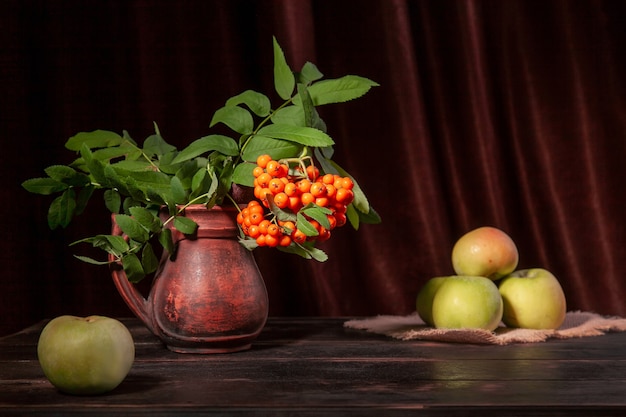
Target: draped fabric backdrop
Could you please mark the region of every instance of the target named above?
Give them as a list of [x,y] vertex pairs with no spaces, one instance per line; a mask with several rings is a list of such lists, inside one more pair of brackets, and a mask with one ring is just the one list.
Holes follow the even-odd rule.
[[155,121],[166,140],[180,148],[209,132],[210,118],[226,99],[247,89],[272,93],[272,35],[277,37],[293,70],[310,60],[329,78],[357,73],[381,84],[357,101],[320,108],[336,144],[335,159],[355,176],[384,221],[379,225],[364,225],[357,231],[340,228],[323,247],[331,259],[322,264],[267,249],[254,252],[269,289],[271,315],[343,315],[410,314],[419,288],[432,276],[452,274],[450,254],[454,241],[468,230],[488,224],[506,230],[519,245],[520,268],[545,267],[561,279],[570,309],[626,316],[624,192],[626,127],[626,1],[423,0],[188,0],[68,1],[5,0],[0,3],[0,130],[2,147],[1,180],[1,248],[0,334],[14,331],[41,319],[62,314],[127,316],[131,314],[113,287],[107,268],[83,264],[72,253],[100,255],[83,246],[67,247],[76,239],[110,230],[109,215],[96,197],[90,210],[65,230],[49,231],[45,218],[50,200],[24,192],[21,181],[40,175],[48,165],[70,162],[75,157],[62,146],[76,132],[98,129],[125,131],[140,142],[152,133]]

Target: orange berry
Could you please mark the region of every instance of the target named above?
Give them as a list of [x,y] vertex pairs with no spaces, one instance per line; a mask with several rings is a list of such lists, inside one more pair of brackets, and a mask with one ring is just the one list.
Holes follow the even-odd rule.
[[265,245],[269,247],[274,247],[278,246],[279,242],[279,237],[277,236],[272,235],[268,234],[269,235],[265,235]]
[[335,180],[333,174],[325,174],[322,178],[322,182],[325,184],[333,184]]
[[258,226],[261,234],[267,234],[268,232],[268,227],[272,224],[269,220],[265,219],[261,221]]
[[236,217],[236,219],[237,223],[241,225],[244,221],[244,218],[242,212],[239,212]]
[[271,175],[267,173],[263,173],[263,174],[256,178],[258,186],[265,188],[267,188],[269,184],[272,179],[272,177]]
[[264,216],[262,212],[255,211],[251,213],[250,214],[246,219],[248,219],[250,224],[248,225],[256,225],[260,224],[260,222],[264,220]]
[[259,227],[256,225],[252,225],[248,228],[248,232],[247,235],[255,239],[260,235]]
[[342,188],[338,189],[336,193],[335,199],[336,201],[345,205],[349,205],[352,201],[354,199],[354,195],[352,191],[348,189]]
[[331,232],[328,230],[322,227],[321,227],[319,231],[319,235],[317,238],[318,241],[325,241],[329,239],[331,235]]
[[313,165],[310,165],[306,167],[306,170],[308,178],[312,181],[314,181],[318,178],[319,174],[319,169]]
[[329,201],[330,200],[326,197],[317,197],[314,202],[315,202],[316,205],[321,207],[325,207],[328,205]]
[[289,182],[285,185],[285,186],[283,191],[290,197],[295,195],[297,191],[297,187],[295,183]]
[[300,198],[302,205],[306,205],[315,201],[315,197],[310,193],[308,192],[304,192],[300,197]]
[[282,192],[280,192],[274,196],[274,204],[278,207],[282,209],[288,207],[289,203],[289,197],[286,193]]
[[259,166],[258,166],[253,169],[253,176],[256,178],[260,176],[261,174],[265,173],[265,170]]
[[285,233],[291,234],[296,228],[294,222],[290,221],[286,221],[280,226],[282,226]]
[[327,192],[326,187],[323,183],[315,182],[311,184],[309,193],[310,192],[314,197],[321,197],[325,196]]
[[297,243],[303,243],[306,241],[307,237],[302,231],[296,229],[292,234],[292,240]]
[[256,239],[256,241],[257,245],[261,246],[265,246],[266,244],[266,235],[264,234],[260,234]]
[[268,162],[272,160],[271,156],[266,154],[262,155],[261,155],[258,157],[256,162],[259,167],[264,168],[267,166]]
[[329,230],[333,230],[336,226],[337,224],[337,220],[335,216],[333,215],[327,215],[327,216],[329,223]]
[[297,212],[302,206],[302,204],[299,196],[290,196],[289,199],[288,208],[294,212]]
[[285,185],[282,180],[281,180],[277,178],[274,178],[269,182],[268,187],[274,195],[280,193],[284,190],[285,186]]
[[347,207],[345,204],[337,202],[335,202],[332,208],[334,212],[334,214],[341,213],[346,213],[347,209]]
[[315,220],[311,219],[308,219],[309,223],[319,232],[319,231],[321,227],[320,223]]
[[275,236],[279,235],[280,231],[280,229],[278,225],[272,223],[268,226],[267,227],[267,234],[271,236]]
[[333,216],[335,217],[336,221],[336,226],[334,227],[340,227],[346,224],[347,218],[345,214],[343,213],[338,213],[336,212]]
[[253,206],[249,207],[248,206],[250,216],[253,214],[257,213],[262,215],[264,214],[264,210],[263,206],[262,206],[255,199],[255,201],[257,204]]
[[263,189],[264,188],[259,185],[255,185],[254,190],[254,194],[255,198],[260,199],[263,197],[261,193]]
[[267,173],[271,175],[273,177],[278,177],[281,171],[281,165],[278,161],[272,160],[267,163],[266,168],[265,168]]
[[279,240],[278,244],[282,247],[285,247],[290,245],[292,241],[292,238],[288,235],[283,235]]
[[297,188],[300,193],[305,193],[309,192],[311,185],[311,181],[307,179],[302,179],[296,183]]
[[332,199],[333,198],[335,197],[336,193],[336,189],[333,184],[326,184],[326,196]]
[[354,184],[351,178],[349,177],[345,177],[341,180],[342,184],[342,188],[349,190],[352,190],[354,185]]

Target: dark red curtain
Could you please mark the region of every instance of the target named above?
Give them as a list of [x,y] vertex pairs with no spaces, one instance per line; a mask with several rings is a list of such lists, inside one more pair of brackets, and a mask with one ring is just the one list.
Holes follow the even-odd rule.
[[624,215],[626,158],[626,1],[509,0],[303,0],[63,1],[5,0],[0,3],[0,129],[2,148],[0,204],[2,285],[0,293],[0,333],[9,333],[43,318],[64,314],[131,315],[112,285],[107,269],[86,265],[73,258],[69,242],[109,229],[107,210],[97,205],[65,231],[49,231],[45,219],[49,200],[26,193],[19,185],[24,179],[41,175],[43,167],[72,160],[62,145],[72,134],[97,128],[128,132],[139,141],[151,134],[154,120],[167,140],[180,147],[208,133],[210,118],[226,99],[246,89],[272,91],[272,35],[276,35],[294,69],[312,60],[328,78],[357,73],[381,84],[360,100],[322,109],[322,114],[336,143],[336,160],[355,176],[384,220],[380,225],[365,225],[358,231],[339,229],[324,246],[331,259],[322,264],[267,250],[255,252],[269,291],[272,315],[349,315],[410,314],[419,288],[431,276],[452,274],[450,254],[454,241],[467,230],[488,224],[507,231],[519,245],[521,268],[540,266],[552,270],[564,286],[570,309],[626,316],[626,281],[621,274],[626,252]]

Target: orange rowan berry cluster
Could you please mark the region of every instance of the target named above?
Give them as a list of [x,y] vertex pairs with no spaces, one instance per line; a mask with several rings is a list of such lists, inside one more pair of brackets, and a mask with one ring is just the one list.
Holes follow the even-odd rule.
[[[257,160],[257,165],[254,169],[254,195],[259,200],[253,200],[237,215],[237,221],[245,235],[255,239],[258,246],[288,246],[293,242],[301,244],[307,241],[323,241],[329,238],[332,229],[342,226],[346,223],[346,212],[348,205],[354,200],[353,183],[349,177],[342,177],[336,174],[320,175],[319,169],[312,164],[303,169],[299,163],[295,168],[291,168],[287,162],[274,160],[268,155],[261,155]],[[326,228],[319,222],[305,215],[306,219],[317,232],[305,234],[294,222],[266,218],[266,208],[270,208],[272,204],[279,209],[296,213],[311,204],[328,209]]]

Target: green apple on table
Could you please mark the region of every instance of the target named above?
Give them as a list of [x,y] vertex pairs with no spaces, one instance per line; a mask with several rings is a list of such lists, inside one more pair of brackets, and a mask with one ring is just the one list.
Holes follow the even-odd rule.
[[472,230],[459,238],[452,249],[452,263],[454,271],[458,275],[484,276],[495,281],[513,272],[518,265],[519,255],[516,245],[509,235],[496,227],[485,226]]
[[65,315],[51,320],[44,328],[39,337],[37,349],[38,359],[45,375],[56,388],[65,393],[80,395],[90,395],[106,393],[117,387],[126,377],[134,363],[135,350],[133,338],[126,326],[118,320],[102,316],[80,317]]
[[440,287],[445,282],[446,277],[435,277],[430,279],[429,279],[418,293],[416,303],[416,307],[418,314],[427,325],[434,326],[434,323],[432,317],[432,305],[435,294]]
[[485,277],[475,276],[462,276],[455,275],[451,276],[431,278],[424,286],[418,295],[416,303],[418,313],[425,322],[437,328],[456,329],[482,329],[492,331],[498,326],[502,319],[503,309],[502,299],[497,287],[493,281]]
[[556,277],[550,272],[542,268],[531,268],[517,271],[503,278],[498,284],[499,289],[504,305],[503,322],[510,327],[534,329],[558,329],[562,324],[566,315],[566,299],[562,288]]

